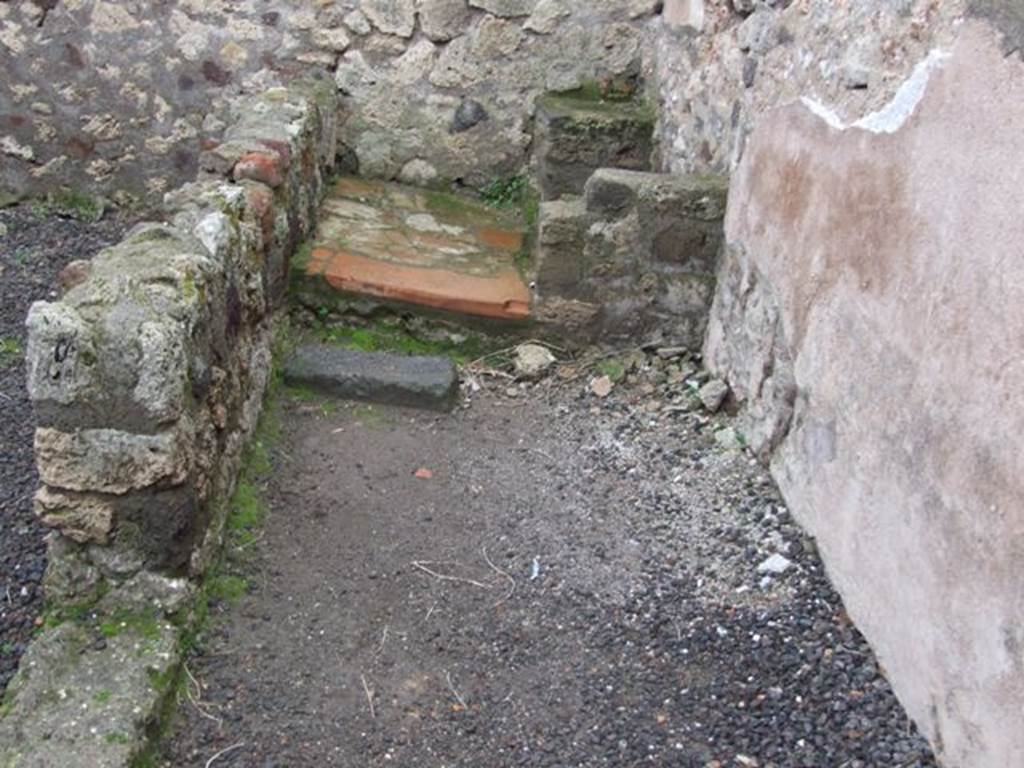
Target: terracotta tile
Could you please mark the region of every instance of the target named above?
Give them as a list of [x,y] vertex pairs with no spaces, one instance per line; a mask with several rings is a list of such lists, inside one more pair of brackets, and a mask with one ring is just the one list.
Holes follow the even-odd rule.
[[333,196],[358,199],[377,199],[385,196],[386,189],[383,183],[375,182],[349,177],[345,177],[338,181],[333,191]]
[[343,252],[333,254],[324,272],[324,276],[331,285],[339,290],[366,294],[463,314],[509,320],[528,319],[530,311],[530,293],[516,271],[512,270],[490,277],[473,276],[444,269],[432,269],[390,263]]
[[520,232],[495,228],[483,228],[477,231],[477,236],[480,242],[489,247],[512,252],[517,252],[522,248],[524,236]]

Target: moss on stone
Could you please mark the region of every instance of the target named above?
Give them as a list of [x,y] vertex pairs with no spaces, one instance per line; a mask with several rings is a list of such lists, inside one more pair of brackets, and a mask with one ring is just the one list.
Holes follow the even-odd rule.
[[95,223],[103,217],[107,207],[106,201],[101,198],[67,188],[50,192],[45,199],[38,204],[36,211],[44,215],[55,215],[78,220],[89,223]]

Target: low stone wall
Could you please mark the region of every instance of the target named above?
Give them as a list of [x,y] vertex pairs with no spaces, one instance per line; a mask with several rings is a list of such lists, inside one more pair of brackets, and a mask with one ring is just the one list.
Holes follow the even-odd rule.
[[204,142],[220,140],[225,126],[232,125],[231,102],[240,92],[258,92],[316,68],[332,74],[341,93],[346,156],[361,174],[418,183],[456,181],[479,187],[499,176],[517,173],[526,165],[535,97],[542,92],[570,90],[588,83],[616,80],[629,89],[649,65],[650,31],[659,0],[603,0],[599,4],[572,0],[236,0],[232,2],[109,0],[0,1],[0,190],[0,205],[8,197],[44,193],[62,185],[91,194],[139,197],[151,202],[195,175]]
[[[158,707],[161,692],[148,686],[147,665],[165,677],[173,665],[176,631],[165,614],[178,610],[219,547],[227,505],[239,468],[242,451],[258,420],[270,372],[273,318],[283,301],[289,259],[312,228],[324,181],[335,160],[336,100],[332,81],[300,81],[240,102],[226,141],[203,156],[204,178],[167,195],[163,221],[138,226],[120,243],[87,262],[75,262],[64,272],[65,291],[60,300],[33,304],[28,320],[28,387],[38,415],[35,449],[42,485],[35,500],[38,512],[51,533],[45,590],[54,606],[93,604],[100,613],[157,612],[146,625],[160,662],[142,654],[131,664],[132,642],[105,642],[102,652],[78,657],[87,630],[72,623],[43,634],[26,656],[11,687],[14,697],[0,725],[0,764],[7,766],[64,765],[120,765],[136,749]],[[78,699],[81,688],[100,683],[105,663],[122,673],[112,710]],[[43,733],[62,719],[95,726],[77,728],[64,723],[52,737]]]
[[952,45],[933,50],[885,108],[852,124],[819,102],[806,100],[762,116],[733,180],[726,223],[727,242],[705,350],[707,366],[727,379],[742,406],[747,442],[767,459],[792,511],[819,541],[824,560],[854,620],[873,645],[898,695],[931,741],[944,766],[995,768],[1021,764],[1024,747],[1024,489],[1024,364],[1024,263],[1022,259],[1024,198],[1020,127],[1024,122],[1024,67],[1013,38],[979,22],[966,22]]
[[540,204],[536,275],[537,313],[541,322],[573,338],[577,344],[583,339],[600,337],[604,341],[634,341],[657,334],[662,343],[700,347],[706,327],[720,248],[728,182],[722,177],[671,175],[606,168],[597,170],[586,183],[583,198],[565,198]]

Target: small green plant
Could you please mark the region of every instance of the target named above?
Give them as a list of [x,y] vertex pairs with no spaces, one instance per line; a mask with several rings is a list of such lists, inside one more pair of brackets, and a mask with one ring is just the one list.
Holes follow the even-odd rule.
[[496,179],[481,190],[481,197],[489,206],[497,208],[509,208],[521,206],[529,189],[528,181],[522,174],[508,177]]
[[207,594],[209,598],[220,602],[235,603],[248,593],[250,585],[248,580],[237,575],[217,574],[208,583]]
[[124,745],[129,743],[130,739],[128,735],[118,732],[112,732],[105,735],[104,739],[108,744],[117,745]]
[[596,369],[601,375],[606,376],[614,383],[622,382],[626,375],[626,367],[622,361],[613,358],[604,360],[597,364]]
[[109,690],[102,690],[98,692],[93,696],[94,703],[95,702],[102,705],[107,703],[111,700],[112,696],[112,692]]
[[13,656],[15,652],[15,646],[10,643],[5,643],[0,646],[0,656],[5,657]]
[[107,204],[103,199],[69,189],[64,189],[49,193],[44,201],[37,202],[33,207],[36,214],[41,216],[54,215],[66,218],[71,218],[88,223],[96,223],[102,218],[106,210]]
[[23,355],[23,350],[21,344],[17,339],[9,338],[0,338],[0,368],[5,368],[19,361]]

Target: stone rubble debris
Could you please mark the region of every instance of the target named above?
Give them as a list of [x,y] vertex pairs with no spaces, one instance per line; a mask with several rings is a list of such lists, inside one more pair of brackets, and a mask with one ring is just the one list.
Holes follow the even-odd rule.
[[557,362],[553,353],[545,346],[533,343],[525,343],[516,347],[514,360],[515,374],[518,378],[525,380],[536,380],[546,375]]

